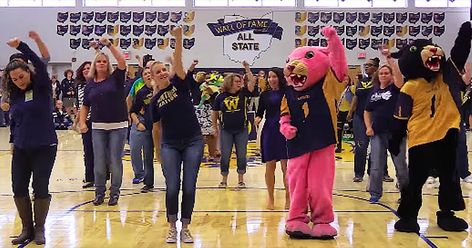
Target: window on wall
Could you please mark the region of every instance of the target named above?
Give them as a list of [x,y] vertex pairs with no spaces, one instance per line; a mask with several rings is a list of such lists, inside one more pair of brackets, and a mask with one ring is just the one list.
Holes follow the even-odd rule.
[[118,4],[117,0],[84,0],[84,6],[117,6]]
[[305,6],[308,7],[338,7],[338,2],[334,0],[305,0]]
[[296,5],[296,0],[263,0],[262,3],[263,6],[272,7],[278,7],[276,6],[285,7],[295,7]]
[[372,6],[378,8],[403,8],[407,7],[407,0],[375,0],[373,1],[372,2]]
[[227,6],[228,4],[228,0],[194,0],[194,6],[197,7],[216,7]]
[[43,0],[43,6],[50,7],[72,7],[76,5],[76,0]]
[[226,6],[237,7],[296,7],[296,0],[194,0],[194,7],[222,7]]
[[329,7],[352,8],[367,8],[371,7],[380,8],[402,8],[407,7],[408,0],[305,0],[305,7]]
[[257,1],[253,0],[229,0],[229,6],[239,6],[243,7],[245,6],[258,7],[262,6],[262,1],[260,0]]
[[121,6],[151,6],[152,2],[151,0],[118,0],[118,5]]
[[447,1],[449,0],[415,0],[415,7],[447,7]]
[[8,6],[15,7],[40,7],[42,4],[42,0],[9,0],[8,5]]
[[471,0],[415,0],[415,7],[427,7],[431,8],[431,7],[435,8],[442,7],[471,7]]
[[340,0],[338,6],[344,8],[365,8],[370,7],[372,6],[371,1],[365,0]]
[[152,3],[153,6],[158,6],[175,7],[185,7],[186,3],[185,2],[187,1],[183,0],[153,0]]
[[449,0],[448,3],[448,7],[469,7],[470,9],[471,5],[471,0],[455,0],[453,1]]

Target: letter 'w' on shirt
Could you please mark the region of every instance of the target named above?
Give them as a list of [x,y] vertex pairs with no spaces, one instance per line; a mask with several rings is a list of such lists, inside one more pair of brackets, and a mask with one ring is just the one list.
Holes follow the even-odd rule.
[[223,101],[227,110],[227,112],[232,112],[241,110],[238,108],[239,102],[239,96],[227,96]]

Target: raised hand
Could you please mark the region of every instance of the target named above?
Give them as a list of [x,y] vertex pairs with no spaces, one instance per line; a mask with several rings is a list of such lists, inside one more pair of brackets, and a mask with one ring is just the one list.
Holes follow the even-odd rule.
[[337,35],[336,29],[334,27],[330,26],[325,26],[327,27],[322,28],[321,32],[326,38],[330,39],[335,36]]
[[91,41],[90,43],[90,47],[92,47],[94,49],[98,49],[99,47],[99,46],[98,42],[94,40],[95,41]]
[[109,46],[111,43],[109,39],[107,38],[100,38],[100,43],[104,45],[105,46]]
[[198,59],[194,59],[193,62],[194,65],[198,65],[199,61]]
[[35,31],[30,31],[28,34],[29,38],[33,39],[31,40],[37,41],[41,39],[40,35]]
[[182,28],[181,26],[177,26],[173,28],[170,32],[171,35],[177,38],[182,38]]
[[22,41],[18,38],[16,37],[14,38],[9,40],[7,43],[9,46],[16,49],[19,45],[21,42]]
[[242,63],[242,64],[244,68],[249,67],[249,63],[248,65],[247,61],[244,60]]

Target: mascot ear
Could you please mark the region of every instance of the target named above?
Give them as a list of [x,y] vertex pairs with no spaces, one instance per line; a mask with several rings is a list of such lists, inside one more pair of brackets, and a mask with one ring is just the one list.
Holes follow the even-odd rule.
[[399,59],[401,57],[402,51],[401,50],[390,54],[391,57],[397,59]]
[[327,47],[322,47],[318,49],[318,51],[323,53],[327,55],[329,54],[329,51]]

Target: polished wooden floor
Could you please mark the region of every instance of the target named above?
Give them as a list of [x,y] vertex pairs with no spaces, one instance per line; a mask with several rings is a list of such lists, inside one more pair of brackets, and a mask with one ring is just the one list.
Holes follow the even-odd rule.
[[[438,228],[435,221],[435,212],[437,208],[437,189],[432,185],[425,185],[423,204],[420,214],[421,235],[395,232],[393,226],[397,218],[394,213],[397,207],[396,201],[399,196],[394,183],[384,183],[385,196],[381,200],[381,204],[370,204],[367,200],[369,196],[365,191],[365,183],[352,183],[352,156],[347,151],[337,163],[334,196],[335,220],[334,225],[340,233],[334,240],[323,241],[311,240],[292,240],[283,232],[287,213],[284,209],[284,195],[281,172],[277,170],[276,211],[266,211],[265,167],[257,165],[257,161],[248,169],[246,182],[249,189],[237,192],[231,187],[225,190],[214,187],[219,183],[219,168],[212,166],[203,166],[199,175],[197,197],[193,221],[190,227],[195,240],[195,244],[167,245],[164,240],[168,228],[165,215],[165,192],[159,190],[164,188],[164,181],[159,165],[156,165],[156,192],[141,194],[139,188],[143,185],[135,185],[131,183],[133,175],[130,163],[125,157],[122,195],[118,206],[110,207],[105,204],[97,207],[91,204],[94,194],[92,190],[82,190],[83,166],[80,135],[70,132],[59,132],[60,144],[57,159],[50,182],[53,198],[50,212],[47,222],[47,247],[219,247],[223,248],[238,247],[288,247],[292,248],[303,247],[472,247],[472,243],[469,232],[447,233]],[[11,156],[8,151],[8,130],[0,127],[0,247],[11,247],[10,236],[19,233],[21,225],[12,200],[10,168]],[[472,184],[462,184],[468,210],[457,213],[472,224],[470,193],[472,193]],[[236,185],[236,173],[232,169],[230,176],[230,187]],[[390,174],[395,175],[390,165]],[[25,247],[34,247],[33,243]]]

